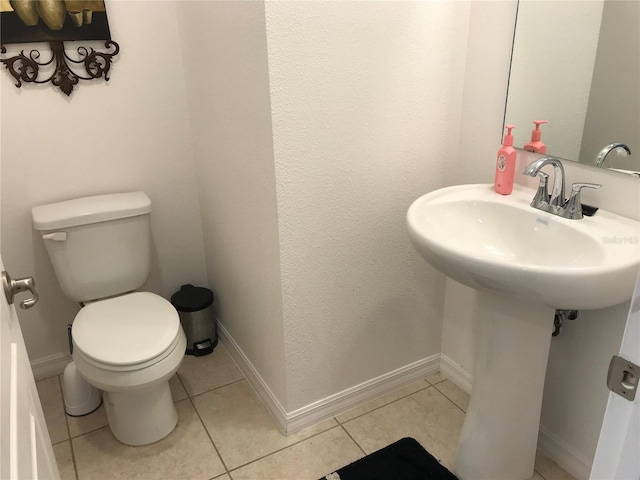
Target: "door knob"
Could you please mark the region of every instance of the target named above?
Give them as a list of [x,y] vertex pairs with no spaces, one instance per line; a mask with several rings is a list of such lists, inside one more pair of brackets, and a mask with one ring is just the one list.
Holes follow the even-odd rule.
[[2,271],[2,281],[5,295],[9,304],[13,304],[15,295],[24,291],[29,291],[32,296],[20,302],[20,308],[24,309],[28,309],[34,306],[37,302],[39,298],[38,294],[35,289],[35,280],[31,277],[26,277],[14,280],[9,275],[6,271]]

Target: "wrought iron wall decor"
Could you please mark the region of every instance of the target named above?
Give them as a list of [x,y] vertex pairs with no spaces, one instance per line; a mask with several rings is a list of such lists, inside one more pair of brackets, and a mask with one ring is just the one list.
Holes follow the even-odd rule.
[[[103,78],[108,82],[112,58],[119,53],[119,45],[111,39],[104,0],[0,0],[0,59],[16,82],[16,87],[20,88],[23,82],[41,84],[50,82],[57,87],[68,96],[80,80],[90,80]],[[23,49],[19,54],[10,57],[6,56],[8,44],[32,43],[34,42],[49,42],[51,50],[50,59],[42,59],[40,49],[31,49],[27,55]],[[83,46],[75,47],[75,55],[69,55],[65,48],[64,41],[85,41],[102,40],[107,51],[103,52]]]

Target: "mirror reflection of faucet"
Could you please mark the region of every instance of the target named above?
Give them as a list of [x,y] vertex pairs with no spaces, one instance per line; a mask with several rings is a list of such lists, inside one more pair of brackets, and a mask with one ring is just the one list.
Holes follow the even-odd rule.
[[613,143],[604,147],[599,153],[596,158],[595,165],[598,167],[602,167],[609,154],[614,150],[618,156],[626,156],[631,155],[631,151],[629,147],[622,143]]
[[[540,182],[538,189],[534,198],[530,205],[534,208],[569,219],[575,220],[584,218],[580,194],[583,187],[598,189],[603,186],[599,184],[581,182],[573,183],[571,192],[569,198],[565,200],[565,177],[564,168],[561,162],[558,158],[550,156],[544,156],[532,162],[524,169],[523,174],[534,177],[539,176]],[[554,169],[554,179],[552,191],[549,195],[547,188],[548,179],[549,175],[541,171],[541,168],[547,165],[552,165]]]

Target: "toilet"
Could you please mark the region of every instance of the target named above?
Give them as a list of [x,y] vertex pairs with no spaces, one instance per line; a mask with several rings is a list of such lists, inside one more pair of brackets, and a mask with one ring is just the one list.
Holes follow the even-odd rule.
[[83,305],[72,324],[73,359],[79,372],[89,383],[102,391],[109,427],[120,442],[130,445],[146,445],[164,438],[175,428],[178,419],[168,382],[180,365],[185,355],[186,339],[177,312],[170,302],[155,294],[137,290],[145,284],[149,274],[151,259],[150,200],[144,192],[130,192],[87,197],[34,207],[32,213],[33,227],[41,233],[60,286],[67,297]]

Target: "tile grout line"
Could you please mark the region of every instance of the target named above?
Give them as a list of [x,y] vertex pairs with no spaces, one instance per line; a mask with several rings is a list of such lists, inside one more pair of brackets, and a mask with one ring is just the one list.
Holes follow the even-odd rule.
[[70,441],[72,439],[77,439],[86,435],[96,432],[105,428],[109,427],[108,422],[107,424],[97,428],[90,430],[87,431],[74,436],[70,437]]
[[226,474],[230,476],[230,472],[228,467],[221,454],[203,420],[193,401],[193,397],[189,396],[189,394],[180,376],[177,373],[176,375],[180,383],[187,394],[188,398],[187,398],[190,403],[200,422],[203,428],[221,462]]
[[[430,384],[427,382],[426,386],[415,391],[393,400],[380,406],[374,408],[366,412],[349,419],[343,422],[340,422],[337,417],[338,416],[332,417],[337,421],[339,425],[342,425],[366,415],[380,409],[390,405],[398,401],[406,398],[414,394],[425,390],[429,388],[435,388],[435,386]],[[343,413],[346,413],[350,410],[348,410]],[[353,408],[358,408],[357,406]],[[376,399],[371,400],[375,401]]]
[[364,455],[368,455],[362,447],[349,432],[346,428],[345,424],[351,421],[369,414],[377,410],[381,409],[406,398],[417,393],[428,389],[429,388],[433,388],[444,396],[448,400],[452,403],[458,408],[460,408],[450,399],[436,388],[436,384],[446,381],[446,379],[439,382],[433,384],[424,378],[426,384],[424,388],[421,388],[415,391],[401,397],[395,399],[378,407],[372,409],[362,414],[355,417],[351,418],[343,423],[337,417],[333,417],[343,430],[349,437],[358,447],[362,451]]
[[50,376],[45,377],[36,379],[34,378],[34,382],[35,380],[36,384],[43,381],[56,377],[58,377],[58,378],[62,376],[62,373],[58,373],[60,374],[53,374]]
[[63,414],[65,419],[65,423],[67,431],[69,444],[72,460],[73,467],[76,480],[79,480],[79,476],[77,466],[76,458],[69,426],[68,417],[66,412],[63,388],[63,384],[62,380],[61,375],[58,375],[58,382],[60,389],[61,401],[62,399]]
[[424,380],[432,386],[434,386],[440,383],[442,383],[448,380],[448,379],[443,377],[442,379],[437,382],[431,383],[433,382],[431,382],[425,378]]
[[246,377],[232,381],[223,385],[220,385],[205,391],[192,394],[192,395],[188,392],[186,388],[182,382],[182,380],[179,376],[179,374],[175,374],[179,377],[181,383],[187,394],[188,398],[194,398],[198,396],[201,396],[219,389],[225,387],[235,384],[244,380],[247,380]]
[[275,450],[260,457],[252,460],[246,463],[240,465],[234,468],[228,472],[231,477],[232,472],[236,471],[240,469],[256,462],[264,459],[277,453],[281,452],[301,443],[337,428],[341,426],[339,423],[336,425],[334,425],[327,429],[309,436],[290,444],[283,447]]
[[[437,387],[436,385],[433,385],[436,390],[448,400],[455,406],[464,413],[466,418],[466,410],[464,409],[455,402],[445,393],[438,388]],[[438,383],[442,383],[444,382],[440,382]]]
[[348,431],[342,423],[338,422],[340,427],[362,452],[366,457],[367,454],[366,452],[362,447]]
[[351,418],[343,423],[336,417],[338,416],[334,417],[335,420],[349,437],[358,447],[363,453],[366,457],[367,453],[362,447],[348,431],[346,428],[345,424],[351,421],[364,416],[368,414],[397,402],[410,396],[414,394],[425,390],[429,388],[435,388],[435,385],[430,383],[426,378],[422,380],[424,380],[426,384],[425,387],[391,401],[355,417]]
[[227,476],[232,480],[230,475],[227,471],[226,473],[224,473],[214,477],[212,477],[209,479],[207,480],[213,480],[220,479],[224,476],[226,475]]
[[[365,455],[367,454],[358,443],[351,436],[337,419],[333,417],[335,424],[327,429],[304,438],[298,441],[282,447],[236,467],[229,469],[213,440],[196,407],[192,400],[196,397],[201,396],[219,389],[225,387],[247,380],[243,373],[243,378],[236,380],[230,382],[196,394],[191,395],[185,386],[179,373],[177,373],[178,378],[184,389],[206,432],[225,468],[227,475],[233,480],[233,472],[239,469],[256,462],[283,451],[298,444],[339,427],[344,431]],[[402,398],[426,389],[433,385],[424,377],[425,387],[400,398]],[[353,418],[354,419],[366,414],[366,413]],[[394,402],[393,401],[383,405],[384,406]]]

